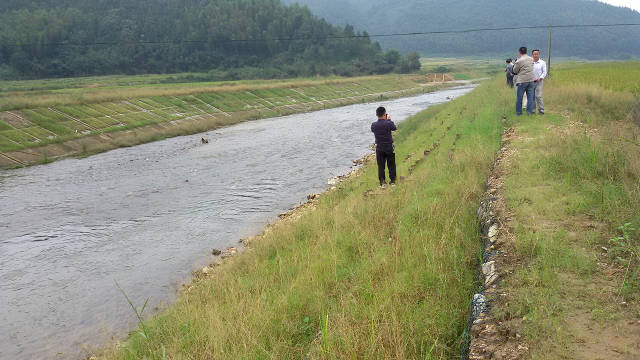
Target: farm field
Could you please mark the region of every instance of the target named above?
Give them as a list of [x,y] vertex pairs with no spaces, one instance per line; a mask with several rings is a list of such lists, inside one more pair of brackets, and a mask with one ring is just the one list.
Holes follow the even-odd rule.
[[445,73],[452,76],[455,80],[465,80],[481,78],[493,77],[504,72],[503,59],[477,59],[471,58],[467,59],[451,58],[421,58],[422,69],[421,72],[426,74],[435,73]]

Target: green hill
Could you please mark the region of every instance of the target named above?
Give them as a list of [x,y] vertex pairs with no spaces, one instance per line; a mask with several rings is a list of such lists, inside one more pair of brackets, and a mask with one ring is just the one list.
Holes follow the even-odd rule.
[[[290,3],[297,2],[307,6],[317,15],[336,25],[350,24],[371,34],[380,34],[400,32],[422,32],[466,29],[546,25],[640,23],[640,13],[626,8],[621,8],[590,0],[540,0],[524,2],[489,0],[478,1],[468,0],[410,0],[396,1],[372,0],[284,0]],[[486,32],[467,34],[380,38],[380,44],[387,48],[393,48],[403,51],[418,51],[427,56],[443,56],[514,55],[517,48],[525,44],[531,47],[547,48],[548,34],[547,30],[528,30],[522,31]],[[605,28],[555,29],[553,37],[554,54],[565,57],[600,58],[640,57],[640,25],[635,27]]]
[[[221,71],[224,79],[255,77],[273,78],[306,75],[348,75],[386,73],[393,71],[400,60],[394,57],[383,57],[380,47],[367,38],[330,40],[325,37],[352,35],[352,30],[333,26],[315,16],[307,9],[297,5],[285,6],[278,0],[144,0],[137,1],[113,0],[81,1],[77,0],[3,0],[0,4],[0,79],[125,74]],[[286,39],[310,37],[315,39],[306,41],[258,41],[262,39]]]

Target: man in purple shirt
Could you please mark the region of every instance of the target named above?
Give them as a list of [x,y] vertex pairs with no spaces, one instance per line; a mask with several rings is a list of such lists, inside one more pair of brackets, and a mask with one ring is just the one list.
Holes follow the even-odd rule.
[[380,107],[376,110],[376,114],[379,119],[371,125],[371,131],[374,133],[376,142],[376,156],[378,167],[378,174],[380,186],[384,188],[386,186],[385,163],[388,167],[391,186],[395,186],[396,176],[396,172],[395,155],[393,142],[392,131],[396,131],[397,129],[396,125],[391,120],[384,107]]

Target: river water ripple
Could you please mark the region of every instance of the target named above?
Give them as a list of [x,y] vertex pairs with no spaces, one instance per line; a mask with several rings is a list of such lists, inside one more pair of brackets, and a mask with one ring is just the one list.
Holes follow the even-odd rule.
[[[129,148],[120,149],[82,159],[68,159],[45,165],[9,171],[0,171],[0,335],[0,359],[79,358],[92,349],[121,337],[135,325],[135,317],[113,281],[118,282],[136,304],[141,306],[148,296],[152,305],[160,307],[175,298],[176,290],[195,268],[211,261],[210,249],[234,246],[241,238],[255,234],[279,213],[305,200],[306,195],[326,188],[328,178],[348,172],[352,160],[364,156],[374,139],[369,129],[376,104],[361,104],[310,113],[248,122],[198,135],[178,137]],[[430,106],[467,93],[470,86],[384,102],[393,119],[398,122]],[[200,145],[200,136],[210,138],[210,144]]]

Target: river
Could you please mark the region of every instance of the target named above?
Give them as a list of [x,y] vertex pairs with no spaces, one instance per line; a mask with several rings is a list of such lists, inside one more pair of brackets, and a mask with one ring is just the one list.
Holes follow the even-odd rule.
[[[306,195],[324,190],[328,179],[349,172],[353,160],[366,154],[373,139],[369,126],[374,119],[376,104],[359,104],[334,109],[249,122],[197,135],[177,137],[129,148],[123,148],[82,159],[67,159],[45,165],[0,172],[0,335],[0,359],[79,358],[95,349],[120,339],[135,326],[135,316],[116,284],[116,280],[138,307],[149,297],[152,310],[172,301],[182,283],[190,278],[191,271],[212,261],[211,250],[235,246],[241,238],[257,233],[280,213],[306,200]],[[431,106],[468,93],[473,87],[461,87],[413,97],[383,101],[393,120],[398,122]],[[199,143],[202,136],[210,140],[209,144]]]

